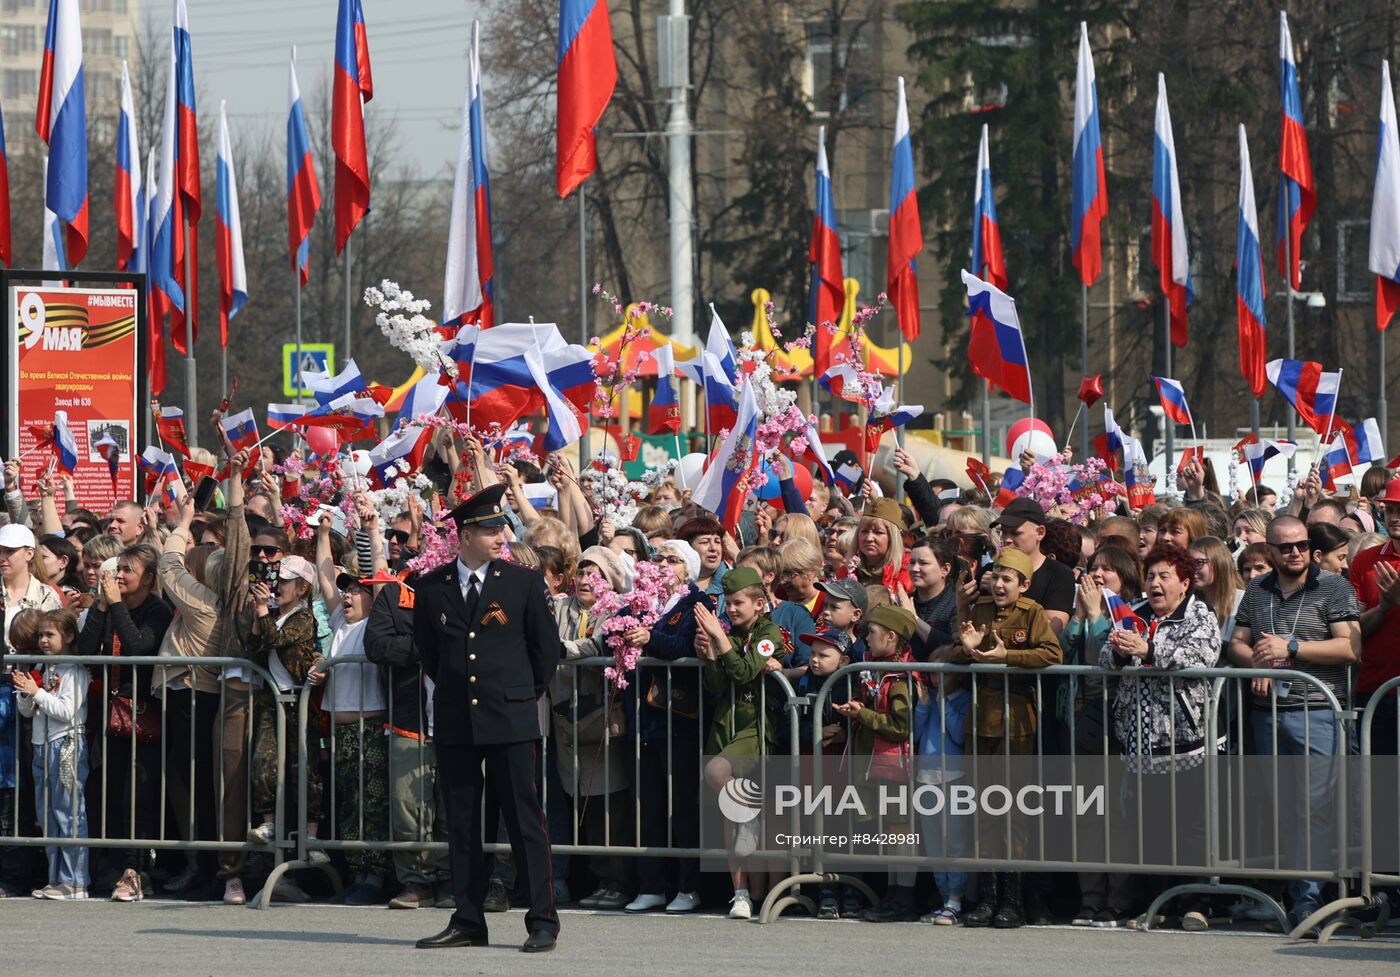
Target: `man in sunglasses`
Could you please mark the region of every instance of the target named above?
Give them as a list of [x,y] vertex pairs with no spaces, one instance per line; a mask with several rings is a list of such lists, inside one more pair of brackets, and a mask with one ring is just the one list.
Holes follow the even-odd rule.
[[[1347,667],[1359,660],[1361,647],[1360,614],[1355,592],[1346,578],[1319,569],[1311,560],[1308,532],[1303,520],[1285,514],[1270,521],[1266,537],[1276,570],[1251,581],[1241,602],[1229,650],[1230,660],[1236,667],[1284,669],[1313,676],[1319,684],[1285,679],[1253,679],[1252,727],[1255,753],[1262,755],[1332,757],[1343,755],[1347,747],[1323,687],[1343,703],[1347,702]],[[1338,768],[1334,761],[1299,762],[1295,768],[1280,767],[1280,775],[1297,774],[1293,810],[1279,797],[1280,812],[1295,819],[1293,830],[1280,833],[1285,867],[1317,869],[1336,859],[1326,853],[1335,842],[1330,804],[1337,791]],[[1295,925],[1319,907],[1323,887],[1319,881],[1290,881],[1291,919]]]
[[395,517],[389,530],[384,534],[389,546],[389,564],[396,570],[402,569],[408,561],[418,555],[419,542],[411,513],[403,511]]

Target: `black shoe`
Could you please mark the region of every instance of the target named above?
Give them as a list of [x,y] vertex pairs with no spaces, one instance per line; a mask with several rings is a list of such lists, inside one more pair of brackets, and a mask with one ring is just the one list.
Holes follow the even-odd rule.
[[906,921],[913,918],[912,901],[912,891],[901,887],[893,887],[879,905],[866,911],[861,918],[868,922],[887,922]]
[[447,928],[433,936],[420,939],[415,943],[415,947],[425,949],[468,947],[483,947],[489,945],[486,935],[472,935],[469,931],[454,924],[450,924]]
[[963,915],[963,926],[970,928],[985,928],[990,926],[996,911],[1000,876],[994,873],[985,873],[979,877],[979,899],[974,908]]
[[534,931],[521,946],[522,952],[545,952],[553,950],[556,945],[556,934],[547,930],[542,929]]
[[497,879],[490,879],[488,891],[483,903],[483,911],[489,913],[497,913],[509,911],[510,906],[510,894],[501,880]]
[[996,911],[992,918],[992,927],[1000,929],[1019,928],[1025,924],[1021,896],[1021,877],[1019,873],[1001,873],[998,883],[998,887],[1000,896]]

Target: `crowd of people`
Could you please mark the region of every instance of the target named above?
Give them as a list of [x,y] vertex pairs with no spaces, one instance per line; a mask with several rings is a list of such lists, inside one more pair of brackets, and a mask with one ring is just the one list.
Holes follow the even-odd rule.
[[[505,487],[509,559],[544,576],[565,660],[619,657],[619,644],[648,659],[699,662],[689,669],[640,665],[620,696],[604,669],[560,667],[538,709],[545,758],[538,775],[554,845],[698,848],[700,809],[758,756],[811,745],[784,743],[776,672],[805,697],[846,664],[896,661],[998,664],[1030,669],[1063,663],[1097,666],[1111,693],[1041,699],[1028,678],[929,681],[878,671],[827,696],[819,723],[823,753],[870,758],[854,768],[870,781],[888,777],[908,749],[929,757],[1113,751],[1153,772],[1186,770],[1205,750],[1206,683],[1133,676],[1130,668],[1288,667],[1310,682],[1253,681],[1243,749],[1327,755],[1346,751],[1324,692],[1361,707],[1400,667],[1400,482],[1375,466],[1349,498],[1331,495],[1309,472],[1284,505],[1265,487],[1223,499],[1207,465],[1187,464],[1175,492],[1144,509],[1104,508],[1081,524],[1027,496],[996,509],[986,493],[927,478],[903,449],[891,455],[905,495],[896,500],[864,478],[849,497],[817,481],[805,499],[778,458],[779,503],[752,503],[730,531],[671,479],[659,480],[623,521],[601,508],[568,457],[494,463],[479,443],[442,434],[428,451],[426,497],[354,491],[337,511],[296,505],[295,466],[274,449],[233,453],[224,492],[201,512],[188,492],[167,506],[118,501],[105,515],[80,508],[60,478],[23,484],[17,463],[7,462],[0,544],[5,653],[37,657],[9,670],[0,689],[0,896],[137,902],[155,892],[243,904],[289,830],[276,822],[279,790],[290,810],[305,775],[305,847],[313,864],[344,875],[344,902],[407,909],[453,906],[450,859],[434,850],[324,849],[324,841],[446,841],[447,833],[433,739],[434,686],[414,637],[415,580],[454,556],[432,514],[497,482]],[[929,876],[892,869],[875,906],[835,884],[817,893],[818,916],[1005,928],[1064,920],[1095,928],[1138,925],[1161,880],[1127,875],[939,871]],[[611,911],[691,913],[710,901],[695,858],[553,854],[554,900]],[[731,832],[728,915],[748,919],[772,880],[746,860],[763,840],[743,825]],[[248,840],[247,849],[49,846],[45,865],[5,837]],[[656,619],[619,630],[606,621],[642,582],[659,589]],[[1379,702],[1372,753],[1397,753],[1395,693]],[[488,885],[487,910],[509,908],[515,886],[511,860],[500,857]],[[1286,906],[1295,922],[1322,904],[1322,883],[1290,882]],[[1207,928],[1220,906],[1183,902],[1176,917],[1185,929]],[[1121,597],[1146,626],[1115,629],[1110,596]],[[107,668],[42,663],[50,655],[110,656]],[[312,689],[312,717],[299,744],[295,692]],[[929,824],[926,855],[952,854],[955,841]],[[306,873],[278,883],[281,898],[308,899]],[[526,485],[549,482],[553,504],[536,508]],[[170,664],[123,666],[129,656],[169,658]],[[1164,779],[1149,778],[1147,803],[1161,802]],[[238,659],[239,666],[201,665],[207,657]]]

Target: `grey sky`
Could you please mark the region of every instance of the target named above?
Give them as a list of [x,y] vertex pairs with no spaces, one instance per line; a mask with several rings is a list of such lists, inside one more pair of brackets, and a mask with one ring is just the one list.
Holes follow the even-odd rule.
[[[227,99],[231,129],[251,132],[284,125],[287,108],[287,63],[290,45],[297,45],[298,78],[304,98],[330,82],[338,1],[326,0],[187,0],[198,90],[216,112],[218,99]],[[483,5],[475,0],[361,0],[369,37],[375,94],[369,113],[392,114],[398,121],[401,145],[424,177],[444,173],[456,152],[471,21]],[[146,13],[163,30],[168,29],[171,4],[155,0],[144,5]],[[329,173],[326,162],[317,159],[318,172]],[[322,175],[323,190],[329,190],[329,177]]]

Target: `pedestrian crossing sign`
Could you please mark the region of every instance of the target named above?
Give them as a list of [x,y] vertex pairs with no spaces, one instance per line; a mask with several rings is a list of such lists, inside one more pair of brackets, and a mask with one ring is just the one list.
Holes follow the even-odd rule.
[[284,343],[282,350],[283,376],[283,394],[290,397],[302,397],[311,396],[311,391],[303,388],[300,381],[303,371],[324,373],[335,360],[335,345],[331,343],[301,343],[300,348],[300,362],[298,362],[298,346],[294,343]]

